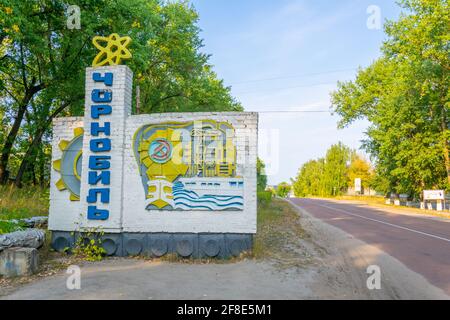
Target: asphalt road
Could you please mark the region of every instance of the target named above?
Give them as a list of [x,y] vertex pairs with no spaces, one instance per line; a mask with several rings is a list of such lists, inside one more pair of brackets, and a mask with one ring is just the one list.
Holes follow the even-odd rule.
[[369,244],[373,245],[399,260],[410,269],[422,275],[432,284],[450,294],[450,220],[442,218],[415,216],[388,209],[382,209],[371,207],[367,205],[325,200],[292,198],[291,201],[317,218],[340,229]]

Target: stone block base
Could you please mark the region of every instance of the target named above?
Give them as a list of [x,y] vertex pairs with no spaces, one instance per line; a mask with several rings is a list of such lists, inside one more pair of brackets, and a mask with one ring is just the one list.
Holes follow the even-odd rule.
[[[120,233],[118,234],[108,233],[101,236],[102,245],[108,256],[135,256],[140,255],[154,257],[161,257],[168,254],[175,254],[181,257],[188,258],[227,258],[239,256],[241,253],[251,251],[253,244],[253,234],[204,233],[197,234],[191,233]],[[63,231],[53,231],[51,244],[54,249],[61,252],[73,247],[78,237],[84,237],[84,233],[75,233]]]
[[35,273],[38,269],[38,256],[37,249],[33,248],[9,248],[0,252],[0,275],[7,277],[13,277],[17,276],[30,275]]

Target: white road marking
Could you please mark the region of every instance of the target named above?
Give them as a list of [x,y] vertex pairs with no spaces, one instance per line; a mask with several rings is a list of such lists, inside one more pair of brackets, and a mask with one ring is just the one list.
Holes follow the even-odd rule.
[[[350,213],[344,210],[324,205],[319,204],[315,204],[315,205],[327,208],[333,210],[341,212],[345,214],[353,216],[372,221],[391,226],[397,228],[405,230],[416,233],[430,237],[448,242],[450,242],[450,239],[449,239],[431,234],[417,230],[401,226],[383,221],[367,217],[352,213]],[[294,205],[298,206],[298,205],[292,202]]]

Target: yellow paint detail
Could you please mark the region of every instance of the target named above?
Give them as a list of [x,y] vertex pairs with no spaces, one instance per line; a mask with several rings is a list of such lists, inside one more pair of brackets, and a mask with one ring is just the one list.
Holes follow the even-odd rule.
[[56,186],[59,191],[65,190],[66,188],[66,187],[62,179],[60,179],[56,182]]
[[84,129],[81,127],[77,127],[79,128],[75,128],[74,131],[74,136],[77,137],[84,134]]
[[149,167],[146,172],[148,177],[152,180],[152,178],[163,175],[162,166],[161,164],[157,164],[152,162],[152,163]]
[[147,167],[151,166],[153,162],[151,160],[149,157],[147,157],[143,159],[142,162],[146,167]]
[[69,198],[71,202],[72,201],[79,201],[80,199],[79,197],[71,193]]
[[53,168],[57,171],[59,172],[61,168],[61,159],[59,159],[54,161],[53,162]]
[[127,36],[121,37],[116,32],[107,37],[99,36],[95,36],[92,41],[94,45],[99,51],[99,52],[94,59],[92,65],[94,67],[98,67],[108,65],[119,65],[122,60],[126,60],[131,58],[132,56],[130,52],[127,48],[131,41],[131,38]]
[[70,142],[66,140],[61,140],[58,145],[61,151],[65,151]]
[[150,203],[150,204],[155,206],[160,209],[165,207],[169,204],[167,202],[161,199],[159,199],[155,200],[156,201]]
[[81,149],[77,154],[74,160],[73,167],[73,172],[75,176],[76,176],[78,180],[81,180],[81,178],[77,171],[77,163],[82,154],[82,153]]

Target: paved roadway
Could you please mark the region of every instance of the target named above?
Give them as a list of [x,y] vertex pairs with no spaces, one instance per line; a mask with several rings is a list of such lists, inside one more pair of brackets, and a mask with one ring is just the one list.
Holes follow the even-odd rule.
[[362,204],[315,199],[291,198],[292,202],[323,221],[336,227],[371,245],[373,245],[399,260],[412,270],[422,275],[432,284],[442,289],[450,295],[450,219],[422,216],[412,216],[408,214],[402,214],[399,210],[384,209],[372,207]]

